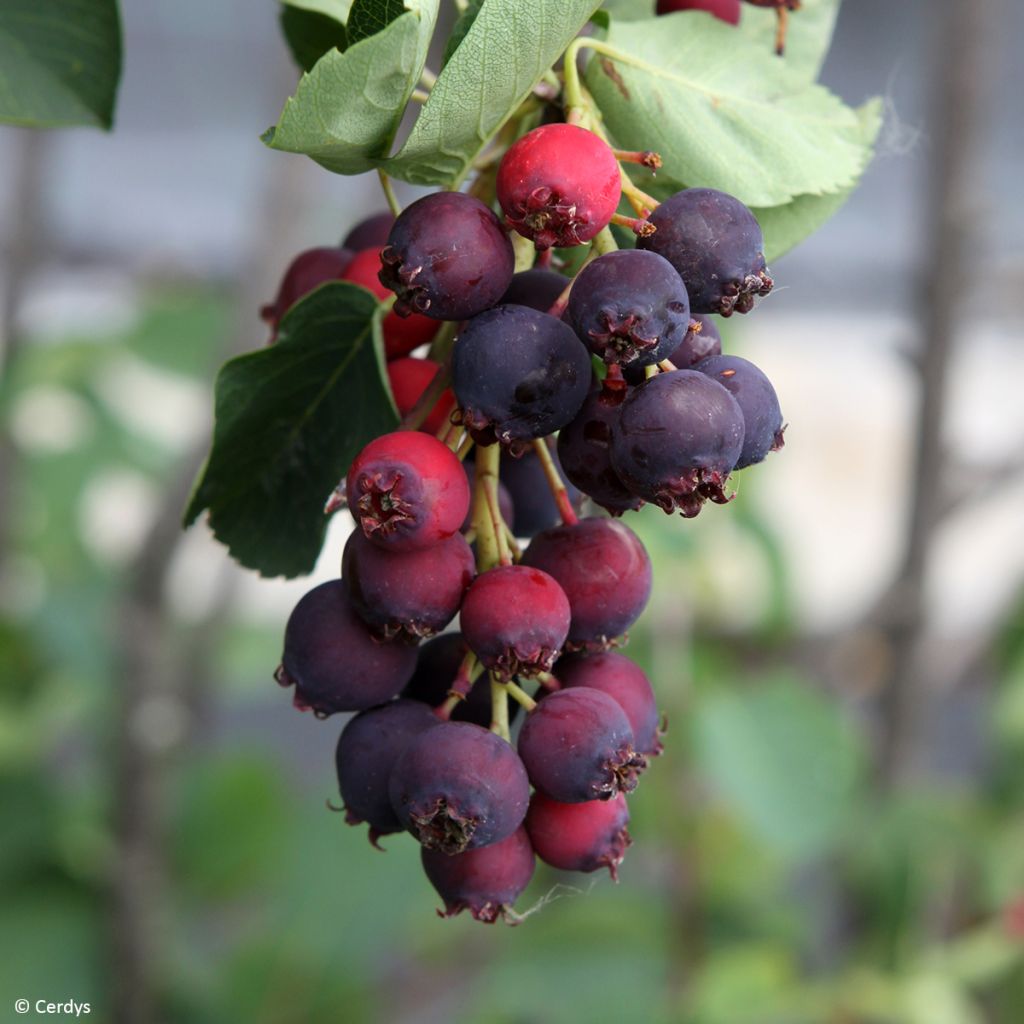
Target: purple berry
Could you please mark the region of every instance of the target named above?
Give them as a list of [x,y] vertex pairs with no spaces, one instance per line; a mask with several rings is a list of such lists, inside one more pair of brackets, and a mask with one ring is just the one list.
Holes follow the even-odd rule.
[[278,324],[290,307],[318,286],[329,281],[341,279],[355,255],[350,249],[342,247],[316,247],[301,252],[290,263],[283,277],[274,301],[262,307],[261,316],[271,327],[276,335]]
[[[515,536],[528,538],[543,530],[560,522],[561,518],[558,507],[547,483],[542,464],[534,451],[528,450],[519,458],[503,458],[501,462],[500,475],[511,496],[514,513],[513,520],[507,520]],[[560,465],[557,450],[550,439],[547,444],[563,482],[566,486],[570,503],[577,509],[583,497],[567,478],[563,469]]]
[[379,249],[387,244],[389,235],[396,218],[390,211],[382,211],[360,221],[352,227],[342,242],[342,246],[354,250],[360,250],[372,248]]
[[581,803],[563,803],[550,799],[538,790],[532,797],[525,826],[536,854],[549,865],[562,870],[590,872],[606,867],[617,882],[617,870],[631,841],[627,828],[630,817],[625,797],[621,794],[607,801],[589,801]]
[[547,314],[570,282],[568,278],[556,272],[539,268],[534,268],[515,274],[507,291],[500,301],[500,305],[522,305]]
[[[713,319],[708,314],[692,314],[689,329],[678,347],[665,357],[678,369],[688,369],[709,356],[721,354],[722,344],[719,330]],[[631,364],[623,367],[623,376],[630,385],[638,385],[646,379],[645,368]]]

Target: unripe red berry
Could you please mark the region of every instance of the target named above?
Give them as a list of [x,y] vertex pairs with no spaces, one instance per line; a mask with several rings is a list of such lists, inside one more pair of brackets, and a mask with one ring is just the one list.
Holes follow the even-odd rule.
[[739,24],[740,16],[740,0],[658,0],[656,11],[657,15],[664,15],[678,11],[691,10],[705,11],[724,21],[733,25]]
[[272,328],[275,336],[279,322],[290,307],[318,286],[329,281],[342,279],[354,256],[350,249],[341,247],[315,247],[303,251],[296,255],[286,270],[274,301],[262,307],[260,315]]
[[[387,365],[388,379],[399,414],[404,418],[411,412],[420,398],[433,381],[440,365],[432,360],[409,357],[390,360]],[[448,422],[451,413],[455,407],[455,398],[450,388],[446,388],[424,420],[420,428],[425,433],[436,434]]]
[[617,882],[617,870],[631,841],[627,828],[630,817],[625,797],[620,794],[611,800],[569,804],[553,800],[538,791],[532,797],[525,825],[535,852],[544,862],[558,869],[586,872],[607,868]]

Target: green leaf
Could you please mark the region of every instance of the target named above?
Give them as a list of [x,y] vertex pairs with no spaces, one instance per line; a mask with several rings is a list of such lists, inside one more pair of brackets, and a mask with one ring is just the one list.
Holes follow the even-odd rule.
[[116,0],[5,0],[0,6],[0,122],[39,127],[82,125],[111,129],[117,88],[121,70],[121,28]]
[[402,0],[353,0],[347,24],[348,36],[352,44],[382,31],[395,20],[407,11]]
[[442,68],[447,65],[449,61],[475,21],[486,0],[469,0],[466,9],[462,11],[453,28],[446,45],[442,60]]
[[352,0],[285,0],[288,6],[321,14],[344,24],[347,20],[352,4]]
[[518,0],[515,4],[487,0],[440,76],[401,151],[384,165],[389,174],[410,182],[454,188],[465,178],[475,158],[523,101],[542,76],[550,68],[600,4],[594,0]]
[[320,58],[330,50],[345,51],[348,41],[345,25],[330,16],[285,4],[281,7],[280,18],[282,31],[295,60],[304,71],[310,71]]
[[654,149],[663,157],[665,177],[692,186],[716,187],[735,195],[752,207],[786,204],[799,195],[835,192],[854,185],[869,156],[859,138],[858,114],[823,87],[808,83],[802,73],[790,69],[769,50],[716,19],[670,16],[659,20],[659,32],[651,32],[651,21],[614,24],[606,41],[621,58],[594,53],[584,75],[611,133],[624,149]]
[[375,343],[381,309],[370,292],[343,281],[321,286],[290,309],[281,322],[276,344],[231,360],[221,369],[216,386],[216,422],[212,451],[186,514],[186,526],[207,508],[212,531],[241,563],[266,575],[297,576],[313,569],[326,529],[323,505],[361,447],[375,436],[395,429],[397,419],[385,382],[381,343]]
[[862,761],[859,742],[837,709],[808,688],[784,679],[745,690],[717,691],[701,700],[696,719],[696,752],[700,768],[733,811],[762,840],[784,856],[799,861],[821,853],[839,838],[853,811]]
[[372,169],[385,155],[396,132],[408,99],[422,72],[437,15],[438,0],[408,0],[411,9],[381,31],[350,46],[344,53],[333,51],[326,53],[308,74],[303,75],[295,95],[286,102],[277,126],[266,132],[262,139],[270,148],[307,154],[330,171],[352,175]]
[[[841,0],[803,0],[802,7],[789,18],[783,62],[789,70],[799,72],[809,83],[816,80],[829,49]],[[772,51],[775,40],[777,20],[775,10],[744,4],[738,30],[757,46]]]

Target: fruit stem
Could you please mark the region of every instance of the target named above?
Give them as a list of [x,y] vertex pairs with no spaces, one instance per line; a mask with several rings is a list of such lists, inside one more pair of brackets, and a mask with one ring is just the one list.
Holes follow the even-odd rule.
[[432,71],[428,67],[424,66],[420,75],[420,82],[423,87],[429,91],[437,83],[437,74]]
[[647,237],[655,233],[656,227],[644,218],[630,218],[617,213],[611,217],[611,222],[623,227],[629,228],[639,237]]
[[458,704],[466,700],[473,686],[483,671],[483,667],[474,653],[470,651],[464,658],[455,677],[444,702],[435,709],[435,715],[442,720],[447,721]]
[[653,151],[626,151],[612,147],[612,151],[619,162],[638,164],[653,171],[660,169],[662,165],[662,160],[659,154]]
[[474,442],[473,437],[467,434],[455,450],[456,457],[461,461],[464,461],[474,446]]
[[400,422],[399,429],[416,430],[421,426],[451,381],[447,366],[442,365],[438,368],[430,382],[410,411]]
[[565,97],[566,119],[569,123],[580,124],[586,120],[595,120],[588,111],[583,89],[580,82],[577,61],[579,51],[586,47],[619,62],[652,72],[658,73],[657,69],[648,64],[620,51],[601,41],[588,37],[577,37],[566,49],[563,60],[565,83]]
[[537,702],[531,697],[515,683],[511,681],[502,685],[508,696],[510,696],[528,712],[533,710],[537,706]]
[[389,207],[396,218],[402,212],[402,208],[397,199],[389,176],[382,170],[378,170],[378,175],[380,183]]
[[644,367],[645,379],[649,379],[657,375],[659,371],[657,365],[649,364]]
[[671,360],[666,359],[659,362],[657,365],[659,369],[664,372],[676,371],[677,367]]
[[592,258],[597,258],[597,256],[618,250],[618,245],[612,233],[608,227],[604,227],[593,239],[593,248],[587,262]]
[[477,472],[483,483],[487,507],[496,543],[499,562],[503,567],[513,564],[506,536],[506,525],[501,514],[498,493],[500,454],[500,448],[497,444],[485,449],[485,458],[482,466],[479,456],[477,460]]
[[646,217],[660,205],[659,201],[639,188],[632,180],[622,167],[620,171],[622,193],[627,199],[639,217]]
[[487,476],[493,476],[496,480],[500,451],[497,444],[485,446],[478,446],[476,452],[476,473],[472,509],[472,524],[477,536],[477,568],[481,573],[501,563],[501,549],[495,523],[488,498]]
[[509,527],[506,525],[504,528],[506,538],[514,563],[520,560],[522,552],[517,540]]
[[507,696],[508,692],[505,685],[499,682],[492,673],[491,678],[492,721],[490,729],[510,743],[510,735]]
[[420,89],[414,89],[410,95],[411,100],[422,105],[429,99],[429,94],[427,91]]
[[554,691],[561,689],[561,685],[557,678],[549,672],[541,672],[535,677],[544,689]]
[[519,273],[531,269],[535,263],[536,253],[534,243],[528,238],[514,233],[512,237],[515,259],[514,273]]
[[541,463],[549,487],[555,500],[559,513],[564,524],[568,526],[574,525],[579,521],[569,499],[567,491],[544,439],[536,439],[533,443],[534,449]]

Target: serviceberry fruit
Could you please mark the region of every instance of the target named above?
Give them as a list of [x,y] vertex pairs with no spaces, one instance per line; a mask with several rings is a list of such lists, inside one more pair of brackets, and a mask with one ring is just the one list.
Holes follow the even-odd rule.
[[411,700],[399,699],[361,712],[348,722],[340,735],[336,749],[335,762],[340,792],[344,804],[346,822],[351,825],[368,824],[370,841],[376,846],[378,837],[405,830],[391,806],[389,794],[389,778],[395,763],[408,744],[421,733],[438,725],[439,721],[427,705]]
[[692,311],[696,313],[718,313],[727,317],[734,312],[747,313],[753,307],[754,297],[767,295],[774,284],[766,269],[761,228],[751,211],[735,197],[711,188],[690,188],[677,193],[664,202],[650,215],[649,220],[657,229],[653,234],[638,238],[637,248],[659,253],[674,266],[685,283]]
[[509,923],[517,923],[510,908],[530,883],[535,867],[535,855],[525,828],[521,826],[505,839],[487,846],[451,855],[424,847],[421,852],[422,865],[429,880],[444,901],[446,910],[437,912],[440,917],[451,917],[467,909],[476,921],[492,923],[501,917]]
[[411,551],[434,544],[458,531],[468,511],[470,502],[469,488],[462,465],[449,448],[434,437],[415,431],[397,431],[377,438],[365,446],[353,462],[346,480],[346,496],[350,508],[366,536],[376,544],[397,551]]
[[497,216],[478,199],[460,192],[437,192],[419,199],[404,210],[395,221],[381,255],[380,282],[397,294],[394,309],[400,316],[420,313],[436,320],[461,320],[470,318],[496,304],[509,286],[514,272],[514,256],[511,242]]
[[290,307],[318,286],[332,280],[341,280],[355,254],[349,249],[341,247],[316,247],[301,252],[291,262],[285,272],[274,301],[262,307],[260,311],[261,318],[270,325],[276,335],[278,324]]
[[[721,336],[718,328],[711,316],[706,314],[691,314],[690,326],[679,346],[665,357],[678,369],[694,368],[695,364],[710,356],[721,354],[722,348]],[[645,368],[630,363],[622,368],[624,379],[630,384],[635,386],[643,382],[646,378]]]
[[784,432],[783,417],[776,392],[766,375],[751,362],[738,356],[716,355],[699,362],[694,369],[718,381],[734,396],[743,414],[745,429],[743,447],[735,468],[740,469],[761,462],[769,452],[781,449],[784,444]]
[[642,612],[650,596],[652,583],[651,563],[643,544],[630,528],[617,520],[605,518],[585,518],[573,524],[552,527],[533,538],[523,555],[521,565],[543,570],[558,582],[567,597],[572,615],[567,641],[570,648],[600,648],[606,646],[630,627]]
[[495,567],[477,577],[464,598],[460,618],[462,631],[467,642],[485,666],[501,680],[506,681],[517,675],[531,677],[550,669],[567,638],[570,622],[570,605],[564,591],[548,573],[523,565]]
[[525,306],[505,305],[489,310],[472,319],[456,339],[452,355],[453,390],[460,405],[463,423],[481,445],[497,441],[514,452],[521,452],[529,441],[555,432],[574,418],[586,397],[592,372],[588,352],[569,326],[558,319]]
[[621,193],[620,167],[610,147],[595,134],[578,126],[562,123],[539,126],[512,144],[500,163],[496,184],[498,200],[509,222],[518,233],[534,241],[537,250],[578,245],[591,239],[609,223],[618,205]]
[[379,249],[387,244],[388,237],[396,217],[389,211],[382,211],[362,220],[352,227],[342,241],[342,246],[355,251],[372,248]]
[[596,689],[578,687],[550,693],[528,714],[519,735],[517,748],[530,780],[536,788],[555,800],[566,803],[576,803],[598,799],[608,800],[620,792],[631,792],[636,787],[639,774],[647,767],[646,758],[635,751],[632,730],[625,712],[613,698]]
[[331,580],[306,593],[293,609],[286,626],[282,660],[275,677],[282,686],[295,686],[294,702],[298,708],[312,710],[321,717],[340,711],[354,711],[366,709],[396,696],[412,676],[416,661],[415,649],[405,644],[379,643],[351,605],[345,586],[341,580]]
[[463,535],[456,533],[427,547],[411,551],[394,551],[379,547],[357,529],[349,537],[342,557],[342,575],[353,607],[375,633],[385,639],[409,639],[413,641],[432,636],[445,628],[459,610],[463,595],[475,576],[475,563],[472,550]]
[[613,424],[611,455],[612,467],[630,490],[668,512],[678,511],[687,518],[697,516],[706,498],[722,505],[732,499],[724,493],[724,483],[738,461],[743,446],[744,426],[742,411],[731,394],[714,379],[693,370],[679,370],[661,373],[635,388],[620,407],[618,420]]
[[529,783],[524,765],[511,746],[493,732],[469,722],[443,722],[413,740],[399,758],[390,776],[389,789],[391,803],[401,823],[427,848],[451,855],[496,843],[512,834],[521,825],[529,803]]
[[[560,521],[560,512],[548,485],[540,459],[532,449],[528,449],[520,458],[505,458],[501,459],[500,478],[510,494],[514,513],[512,518],[506,520],[515,536],[528,538]],[[567,478],[564,469],[560,466],[557,451],[551,441],[546,441],[560,476],[566,487],[570,504],[577,510],[583,496]]]
[[526,306],[541,312],[549,312],[570,282],[568,278],[556,272],[538,268],[534,268],[515,274],[509,287],[499,304],[504,305],[512,304]]
[[709,12],[719,19],[734,25],[739,24],[740,16],[740,0],[658,0],[656,11],[657,15],[664,15],[678,11],[693,10],[699,10]]
[[618,652],[605,651],[587,655],[573,654],[562,658],[558,663],[557,677],[563,690],[582,686],[600,690],[616,700],[626,714],[633,732],[635,749],[646,757],[660,754],[663,748],[659,738],[660,719],[653,690],[647,676],[639,666]]
[[613,880],[617,880],[617,871],[631,842],[627,827],[630,817],[625,797],[621,793],[608,801],[589,801],[581,803],[564,803],[555,801],[538,791],[533,794],[527,815],[525,827],[536,855],[550,866],[563,870],[591,872],[607,867]]
[[647,365],[663,360],[682,343],[690,325],[690,306],[685,286],[671,263],[657,253],[639,249],[623,249],[603,254],[584,267],[577,277],[569,296],[568,313],[577,334],[593,353],[608,363]]
[[[393,359],[387,363],[387,373],[394,400],[400,414],[403,418],[409,414],[425,391],[433,381],[440,365],[432,360],[409,357]],[[448,420],[455,407],[455,400],[451,389],[446,387],[419,429],[427,433],[436,434]]]

